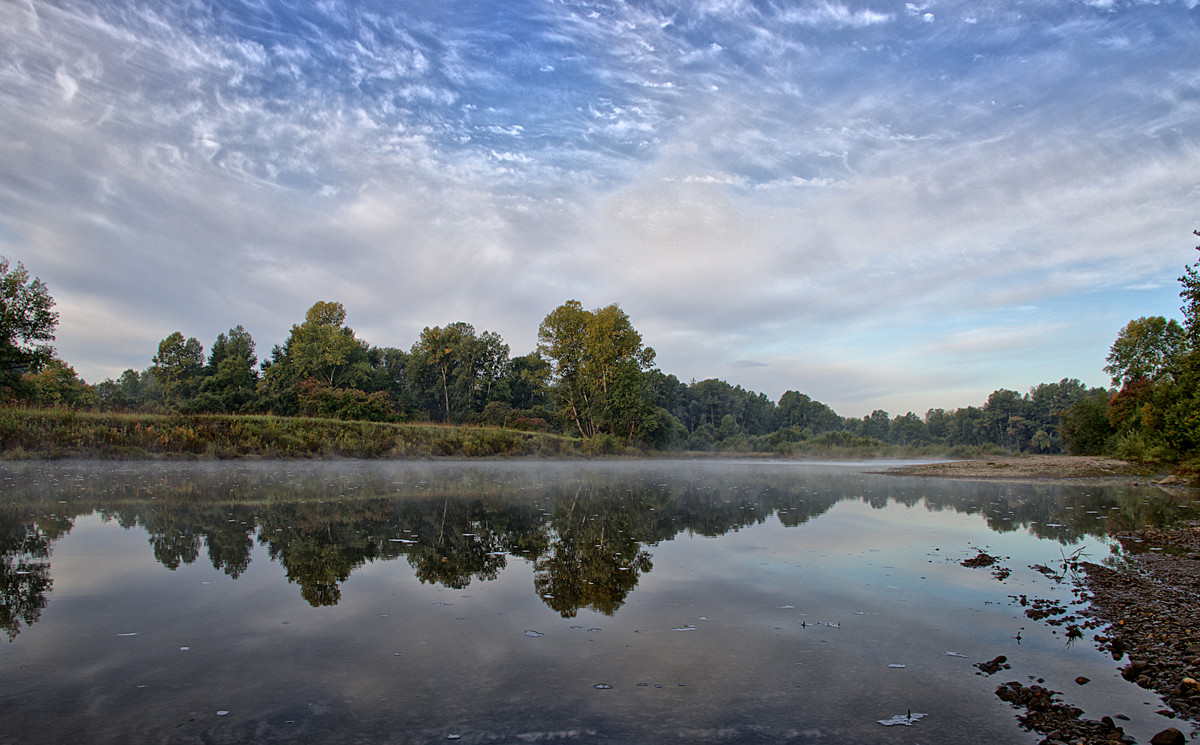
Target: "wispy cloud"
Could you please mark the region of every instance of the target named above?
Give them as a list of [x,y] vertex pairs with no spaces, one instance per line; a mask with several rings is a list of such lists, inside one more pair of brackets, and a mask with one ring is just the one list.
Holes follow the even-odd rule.
[[[1002,371],[934,373],[888,338],[927,348],[931,338],[960,340],[956,365],[970,366],[972,329],[945,330],[944,319],[957,315],[993,329],[990,313],[1070,297],[1077,317],[1096,316],[1106,293],[1133,287],[1173,303],[1173,280],[1189,260],[1200,151],[1200,76],[1188,63],[1200,29],[1188,3],[912,2],[901,8],[864,2],[606,2],[409,4],[271,0],[190,8],[128,0],[0,3],[0,249],[47,279],[63,310],[59,349],[89,380],[147,364],[157,340],[176,328],[206,340],[241,322],[266,346],[280,339],[314,299],[341,299],[358,329],[376,343],[408,347],[422,326],[462,319],[502,333],[517,352],[532,349],[539,318],[569,296],[594,305],[620,301],[658,352],[660,365],[686,379],[722,375],[772,394],[796,387],[849,413],[886,402],[886,390],[982,392]],[[1080,377],[1099,373],[1105,349],[1064,345],[1080,328],[1025,324],[1009,339],[1030,355],[1069,346]],[[96,327],[99,319],[153,319],[143,322]],[[868,339],[882,347],[874,357],[855,345]]]
[[852,10],[843,4],[838,3],[822,2],[806,7],[790,9],[780,14],[780,19],[788,23],[796,23],[805,25],[861,28],[888,23],[894,15],[869,9]]

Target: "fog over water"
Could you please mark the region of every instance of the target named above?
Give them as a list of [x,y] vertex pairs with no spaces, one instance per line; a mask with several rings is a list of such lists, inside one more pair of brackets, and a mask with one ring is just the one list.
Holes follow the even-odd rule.
[[[1002,681],[1041,678],[1094,718],[1124,713],[1126,730],[1143,742],[1166,725],[1152,696],[1119,678],[1117,664],[1083,639],[1067,643],[1074,617],[1057,627],[1025,617],[1016,596],[1051,598],[1076,614],[1061,560],[1079,550],[1098,561],[1110,553],[1107,531],[1194,516],[1198,507],[1154,488],[953,482],[872,474],[879,464],[808,464],[757,462],[437,462],[401,463],[5,464],[0,522],[0,590],[7,641],[0,642],[0,742],[428,742],[456,736],[464,742],[1035,742],[993,692]],[[989,678],[973,666],[1005,654],[1012,668]],[[995,567],[971,569],[960,564],[982,550],[1001,559]],[[907,726],[879,724],[909,711],[928,715]]]

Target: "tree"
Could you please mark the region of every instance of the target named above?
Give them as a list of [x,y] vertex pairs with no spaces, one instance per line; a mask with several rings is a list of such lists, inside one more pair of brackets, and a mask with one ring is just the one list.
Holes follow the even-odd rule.
[[354,330],[344,325],[346,312],[343,306],[336,302],[318,301],[308,310],[303,324],[293,326],[285,347],[296,376],[300,380],[312,378],[330,387],[350,387],[360,382],[365,370],[356,368],[356,364],[365,362],[367,344],[355,338]]
[[820,434],[827,431],[840,431],[844,425],[844,420],[825,404],[813,400],[808,396],[793,390],[788,390],[781,396],[774,412],[774,428],[778,430],[795,427],[802,431],[807,430],[812,434]]
[[[1200,350],[1200,259],[1197,262],[1186,267],[1184,275],[1179,278],[1182,288],[1180,295],[1184,302],[1182,309],[1184,317],[1184,325],[1188,347],[1192,350]],[[1200,230],[1193,230],[1193,235],[1200,236]],[[1200,245],[1195,249],[1200,252]]]
[[307,312],[303,323],[292,326],[288,339],[273,348],[270,360],[263,362],[263,379],[261,387],[264,405],[281,414],[296,414],[299,410],[299,392],[302,381],[311,379],[321,387],[332,389],[355,388],[371,382],[373,373],[368,356],[368,345],[356,338],[353,330],[344,324],[347,311],[337,302],[317,301]]
[[66,406],[73,407],[93,404],[94,400],[93,388],[77,377],[75,369],[58,358],[53,358],[36,373],[26,373],[25,380],[32,390],[32,398],[37,404],[45,406]]
[[140,372],[127,368],[116,380],[107,379],[96,385],[96,399],[99,406],[106,409],[140,409],[153,407],[160,403],[162,398],[161,388],[150,369]]
[[546,407],[549,402],[547,382],[550,369],[549,364],[535,352],[509,360],[505,375],[512,408],[518,410],[527,410],[536,407]]
[[439,412],[442,421],[451,422],[482,411],[492,397],[494,391],[503,378],[508,361],[509,348],[497,333],[487,331],[477,335],[473,325],[457,321],[444,327],[426,327],[413,347],[408,359],[410,376],[430,413]]
[[18,385],[23,374],[29,372],[35,373],[54,357],[54,349],[50,344],[54,339],[54,332],[58,322],[58,313],[53,310],[55,304],[44,283],[38,278],[30,279],[29,273],[21,263],[11,270],[7,257],[0,257],[0,385],[11,387]]
[[175,331],[159,343],[157,355],[153,356],[150,371],[158,382],[169,405],[178,406],[195,394],[204,371],[205,359],[202,346],[195,338],[184,338],[181,332]]
[[1107,414],[1108,398],[1104,390],[1094,389],[1085,396],[1080,398],[1066,410],[1060,413],[1060,432],[1069,453],[1075,455],[1097,455],[1105,452],[1106,442],[1113,433]]
[[1110,375],[1114,386],[1120,387],[1142,378],[1155,379],[1165,371],[1169,370],[1172,363],[1184,349],[1185,331],[1177,321],[1158,316],[1140,318],[1130,321],[1119,333],[1110,350],[1104,371]]
[[232,413],[245,410],[253,401],[258,380],[255,344],[250,334],[240,324],[226,333],[219,334],[211,349],[203,381],[200,386],[201,396],[211,397],[211,408],[228,413]]
[[578,301],[570,300],[549,313],[539,327],[539,351],[550,365],[550,379],[561,417],[587,439],[606,433],[631,439],[654,419],[654,408],[646,399],[643,388],[643,374],[652,365],[655,354],[651,347],[643,347],[641,336],[633,327],[627,315],[615,304],[591,311],[586,311]]

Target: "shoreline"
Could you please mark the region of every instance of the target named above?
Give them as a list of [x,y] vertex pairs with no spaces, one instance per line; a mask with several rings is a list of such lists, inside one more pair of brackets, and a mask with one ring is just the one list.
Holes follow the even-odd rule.
[[1173,482],[1168,471],[1142,464],[1100,456],[1042,455],[1024,456],[1001,456],[894,467],[883,472],[896,475],[964,480],[1061,482],[1090,484],[1117,483],[1136,485],[1166,485]]
[[[1126,681],[1161,695],[1165,707],[1158,713],[1179,723],[1168,727],[1151,739],[1152,745],[1180,745],[1194,739],[1200,728],[1200,613],[1200,520],[1180,525],[1123,532],[1113,535],[1125,551],[1120,568],[1082,561],[1076,562],[1074,583],[1080,598],[1086,601],[1081,627],[1094,632],[1090,642],[1113,657],[1114,667]],[[1184,498],[1196,498],[1198,491],[1161,471],[1125,461],[1094,456],[1032,456],[991,458],[897,467],[883,473],[911,477],[1047,483],[1156,486]],[[1000,684],[995,694],[1016,708],[1022,726],[1043,736],[1040,745],[1108,745],[1132,742],[1110,715],[1097,720],[1082,719],[1082,711],[1063,700],[1067,694],[1013,681]]]

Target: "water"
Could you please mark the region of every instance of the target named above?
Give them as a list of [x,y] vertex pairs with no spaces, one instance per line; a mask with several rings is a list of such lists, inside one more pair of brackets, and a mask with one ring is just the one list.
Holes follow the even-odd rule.
[[[1152,488],[965,483],[872,475],[862,465],[753,462],[65,464],[6,465],[0,471],[0,630],[0,743],[421,743],[425,742],[748,743],[1035,743],[993,691],[1002,681],[1042,679],[1092,716],[1123,714],[1122,725],[1141,742],[1168,725],[1157,698],[1118,677],[1118,664],[1084,639],[1069,645],[1063,628],[1028,619],[1014,597],[1052,598],[1072,609],[1070,586],[1029,567],[1057,568],[1076,550],[1100,560],[1110,552],[1107,531],[1194,516],[1197,507]],[[981,550],[998,557],[1008,576],[959,564]],[[1012,669],[985,677],[973,665],[1006,654]]]

